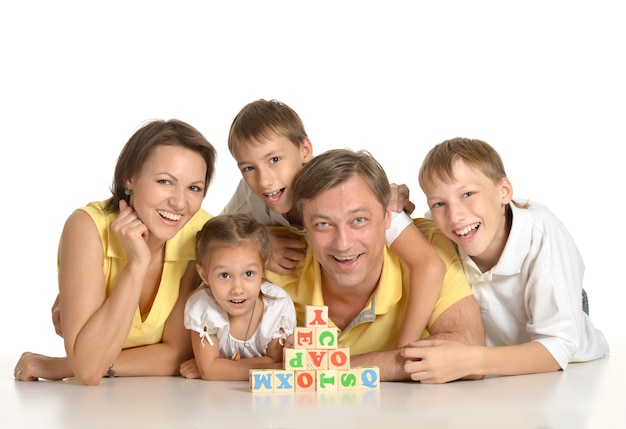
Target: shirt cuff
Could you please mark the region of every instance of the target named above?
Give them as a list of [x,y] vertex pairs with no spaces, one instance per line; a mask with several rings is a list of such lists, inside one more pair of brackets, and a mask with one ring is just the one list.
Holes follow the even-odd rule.
[[413,223],[412,219],[404,212],[399,213],[395,212],[392,212],[392,217],[391,221],[390,226],[386,231],[386,242],[389,247],[395,240],[404,230],[407,226]]

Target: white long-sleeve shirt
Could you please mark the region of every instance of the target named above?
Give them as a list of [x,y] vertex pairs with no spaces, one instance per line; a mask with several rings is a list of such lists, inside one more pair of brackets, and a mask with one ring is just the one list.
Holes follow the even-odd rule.
[[543,344],[564,370],[570,362],[588,361],[604,356],[609,350],[608,344],[602,332],[594,327],[588,315],[583,312],[581,300],[583,284],[584,266],[581,256],[571,236],[563,224],[551,211],[541,204],[531,201],[528,209],[521,209],[512,204],[513,220],[509,237],[498,263],[489,271],[482,273],[477,265],[459,248],[465,272],[483,315],[487,346],[515,345],[535,340]]

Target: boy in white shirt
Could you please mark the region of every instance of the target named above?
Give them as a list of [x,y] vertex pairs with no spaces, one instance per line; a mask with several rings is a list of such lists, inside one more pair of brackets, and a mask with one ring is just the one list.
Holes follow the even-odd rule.
[[569,362],[589,361],[603,356],[610,350],[602,332],[594,328],[581,303],[584,268],[582,259],[571,236],[563,224],[545,207],[535,202],[513,200],[513,187],[506,175],[501,157],[489,144],[475,139],[455,138],[435,146],[426,156],[419,173],[419,183],[426,196],[432,218],[443,234],[456,243],[466,275],[482,312],[486,337],[486,346],[471,346],[447,341],[422,341],[414,343],[415,348],[405,348],[405,357],[416,359],[410,371],[416,375],[413,379],[455,379],[469,375],[511,375],[548,372],[566,368]]

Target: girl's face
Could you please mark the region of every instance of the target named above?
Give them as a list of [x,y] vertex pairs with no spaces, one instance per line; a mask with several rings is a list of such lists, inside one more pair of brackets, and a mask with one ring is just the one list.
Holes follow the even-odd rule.
[[231,317],[231,325],[233,317],[241,317],[249,319],[252,311],[255,300],[259,297],[266,263],[261,258],[257,243],[252,239],[241,243],[231,244],[214,244],[210,246],[208,253],[197,265],[197,270],[204,283],[209,286],[215,299],[219,304]]
[[452,240],[468,255],[472,258],[483,272],[492,268],[498,261],[508,238],[508,231],[506,222],[505,207],[512,199],[512,186],[507,178],[503,178],[499,183],[495,183],[481,172],[468,166],[461,160],[457,160],[453,167],[454,180],[449,184],[435,176],[423,188],[434,221],[443,234]]
[[161,145],[155,149],[139,171],[125,186],[131,191],[130,204],[134,209],[140,219],[148,228],[152,238],[165,241],[171,239],[188,221],[200,208],[203,200],[207,166],[205,161],[201,155],[189,149],[178,146]]

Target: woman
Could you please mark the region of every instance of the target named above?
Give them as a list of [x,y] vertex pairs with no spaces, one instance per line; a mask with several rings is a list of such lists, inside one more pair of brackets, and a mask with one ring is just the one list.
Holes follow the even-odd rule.
[[71,214],[62,232],[59,249],[59,299],[62,304],[61,323],[67,357],[55,358],[25,352],[17,363],[14,374],[17,380],[60,379],[75,376],[85,385],[96,385],[104,375],[115,376],[177,375],[181,363],[193,356],[188,334],[183,325],[184,300],[198,283],[195,267],[195,234],[211,216],[200,207],[214,173],[216,154],[214,147],[194,128],[179,120],[149,122],[138,130],[127,143],[120,154],[115,171],[111,198],[106,201],[91,203]]

